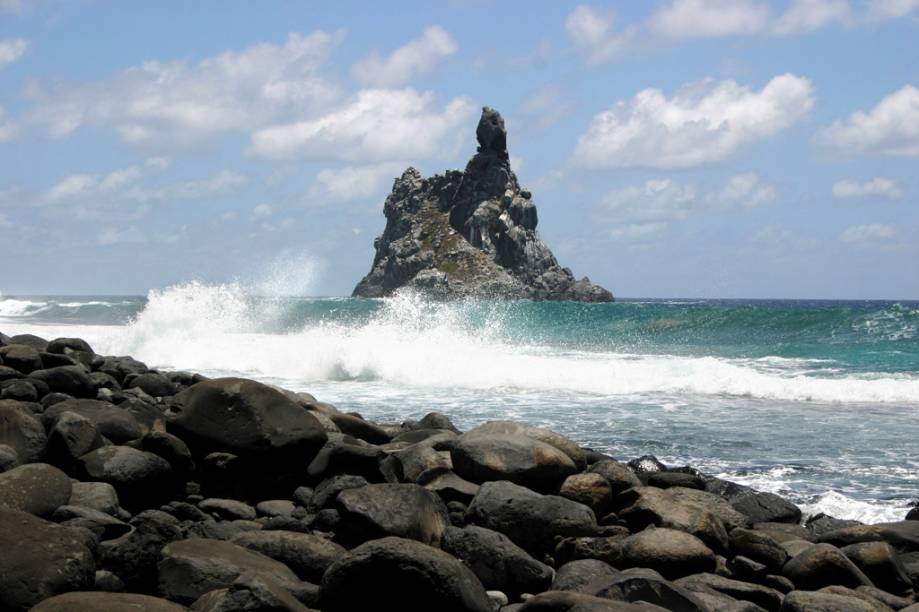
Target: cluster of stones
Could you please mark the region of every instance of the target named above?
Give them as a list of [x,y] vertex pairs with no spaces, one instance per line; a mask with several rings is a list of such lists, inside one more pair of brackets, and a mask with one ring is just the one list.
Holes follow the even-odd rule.
[[398,424],[376,424],[301,394],[238,378],[210,379],[183,372],[158,372],[131,358],[98,356],[84,340],[0,336],[0,609],[50,611],[93,610],[299,611],[408,610],[469,611],[855,611],[919,610],[914,589],[919,582],[919,519],[867,526],[818,514],[802,524],[801,510],[777,495],[759,492],[685,468],[668,468],[649,455],[624,464],[546,429],[508,421],[487,422],[463,434],[441,413]]

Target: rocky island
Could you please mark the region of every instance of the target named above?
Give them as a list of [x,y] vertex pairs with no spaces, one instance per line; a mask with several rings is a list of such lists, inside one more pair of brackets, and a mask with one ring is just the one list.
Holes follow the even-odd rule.
[[488,298],[612,302],[613,294],[585,278],[577,281],[570,269],[561,267],[536,231],[538,215],[531,193],[520,186],[510,164],[504,121],[498,111],[485,107],[476,130],[478,149],[463,171],[453,170],[424,179],[416,168],[410,167],[397,179],[383,207],[387,221],[384,233],[375,240],[376,252],[371,271],[354,288],[353,297],[384,297],[405,286],[441,298],[484,297]]
[[188,372],[156,370],[131,357],[98,355],[84,339],[0,336],[0,611],[127,610],[220,612],[402,610],[490,612],[650,612],[654,610],[771,612],[919,610],[919,514],[914,507],[904,520],[867,526],[821,514],[807,517],[790,501],[681,466],[666,466],[653,457],[617,458],[594,451],[551,430],[518,422],[490,420],[462,433],[445,414],[433,413],[400,422],[374,423],[301,393],[240,378],[209,378]]

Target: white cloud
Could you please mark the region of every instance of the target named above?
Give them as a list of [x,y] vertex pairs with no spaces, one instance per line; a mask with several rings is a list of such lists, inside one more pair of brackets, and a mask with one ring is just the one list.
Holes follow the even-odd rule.
[[787,35],[811,32],[834,23],[846,24],[852,22],[852,11],[848,0],[793,0],[789,7],[777,20],[771,29],[775,35]]
[[0,227],[10,227],[13,225],[12,224],[9,220],[5,214],[0,213]]
[[125,243],[142,243],[147,241],[147,237],[135,227],[132,226],[125,229],[110,227],[105,229],[98,234],[96,238],[96,243],[101,246],[106,246]]
[[0,40],[0,69],[20,59],[27,50],[29,46],[29,42],[23,38]]
[[918,9],[919,9],[919,0],[869,0],[867,15],[868,19],[874,21],[878,21],[903,17]]
[[890,238],[896,234],[896,229],[891,225],[874,223],[854,226],[850,227],[840,234],[839,239],[844,242],[855,243],[859,243]]
[[670,5],[660,9],[651,16],[648,26],[651,32],[659,36],[673,40],[679,40],[756,34],[767,28],[770,20],[770,13],[768,5],[750,0],[674,0]]
[[339,88],[319,74],[319,68],[342,38],[340,33],[331,34],[319,31],[308,35],[292,33],[283,45],[264,43],[210,57],[195,63],[184,61],[163,62],[151,61],[129,68],[106,80],[86,84],[46,89],[37,83],[27,92],[36,103],[31,119],[44,126],[52,136],[64,136],[83,126],[89,125],[115,129],[124,141],[139,144],[192,144],[225,132],[249,131],[272,121],[324,109],[339,96]]
[[262,203],[253,208],[253,217],[266,217],[271,216],[274,212],[272,207],[268,204]]
[[872,180],[862,183],[849,179],[839,181],[834,184],[832,188],[832,193],[834,197],[838,199],[874,197],[892,199],[899,199],[902,195],[902,191],[896,181],[887,178],[877,177]]
[[98,178],[94,176],[85,174],[80,174],[76,175],[71,175],[64,178],[47,191],[44,200],[51,203],[78,198],[92,193],[98,185]]
[[616,15],[610,10],[602,10],[586,5],[578,5],[566,18],[565,27],[569,37],[581,53],[585,55],[589,63],[595,64],[618,58],[629,48],[633,41],[634,28],[627,28],[620,32],[612,31]]
[[398,90],[361,90],[336,110],[319,118],[274,126],[257,131],[252,138],[251,153],[260,156],[279,159],[301,158],[322,159],[336,158],[348,161],[381,161],[395,159],[412,159],[436,157],[448,158],[454,154],[459,144],[469,137],[468,125],[476,110],[474,105],[468,98],[455,98],[441,109],[436,106],[433,94],[418,92],[410,88]]
[[777,193],[772,185],[762,182],[755,172],[732,176],[722,187],[702,193],[695,185],[679,183],[671,179],[652,179],[639,186],[632,186],[612,191],[604,198],[603,206],[619,220],[684,220],[693,213],[708,210],[723,210],[738,206],[749,208],[763,204],[774,199]]
[[123,192],[122,197],[137,202],[150,202],[176,200],[189,200],[200,199],[227,192],[245,182],[245,176],[235,171],[223,170],[206,179],[179,182],[156,189],[146,189],[139,187],[134,187]]
[[316,175],[316,183],[309,193],[309,197],[332,201],[348,201],[371,197],[376,195],[388,188],[387,183],[391,185],[392,181],[405,169],[406,164],[392,163],[387,163],[359,166],[348,166],[338,169],[323,169]]
[[430,26],[425,29],[421,38],[415,39],[395,50],[386,58],[381,57],[377,51],[373,51],[369,56],[355,63],[351,72],[357,80],[363,84],[374,87],[390,87],[402,85],[418,75],[429,73],[433,70],[439,61],[454,54],[459,48],[446,30],[439,26]]
[[776,191],[773,185],[763,183],[755,172],[749,172],[732,177],[720,191],[710,195],[711,199],[719,203],[730,205],[736,204],[749,208],[759,206],[775,199]]
[[144,169],[149,168],[158,170],[164,168],[164,162],[162,158],[151,158],[145,162],[143,168],[136,165],[114,170],[104,175],[78,174],[70,175],[64,178],[47,190],[41,199],[41,203],[53,203],[109,194],[135,183],[143,177]]
[[19,134],[19,126],[14,122],[10,120],[4,121],[5,110],[0,105],[0,143],[11,141]]
[[845,154],[868,153],[888,156],[919,157],[919,89],[911,85],[907,85],[899,90],[883,98],[874,108],[867,112],[859,110],[844,120],[838,120],[818,133],[816,140],[826,146]]
[[813,85],[808,79],[791,74],[783,74],[773,78],[758,92],[731,80],[719,81],[707,80],[678,90],[670,100],[658,89],[642,89],[631,101],[620,101],[611,109],[595,115],[586,133],[581,136],[575,151],[575,161],[581,165],[596,168],[643,167],[668,168],[686,168],[723,160],[744,146],[769,137],[789,127],[810,111],[815,102]]
[[653,222],[649,223],[631,224],[616,227],[610,230],[609,234],[612,238],[626,242],[632,242],[641,241],[653,238],[664,232],[667,228],[667,224],[658,222]]
[[816,240],[810,237],[803,236],[791,230],[773,225],[768,225],[755,233],[752,237],[752,241],[758,243],[786,249],[790,248],[801,249],[815,248],[818,244]]

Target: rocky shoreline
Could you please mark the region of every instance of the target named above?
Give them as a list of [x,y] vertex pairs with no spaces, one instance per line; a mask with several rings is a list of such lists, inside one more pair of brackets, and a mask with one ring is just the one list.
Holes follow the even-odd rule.
[[667,467],[651,456],[624,461],[595,452],[547,429],[508,421],[493,421],[460,433],[445,414],[431,413],[416,421],[373,423],[312,397],[239,378],[208,379],[196,373],[157,371],[132,358],[97,355],[85,340],[0,336],[0,610],[195,610],[199,612],[253,610],[619,611],[664,610],[716,611],[919,611],[919,519],[915,509],[902,521],[868,526],[823,515],[806,518],[790,501],[700,473],[691,467]]

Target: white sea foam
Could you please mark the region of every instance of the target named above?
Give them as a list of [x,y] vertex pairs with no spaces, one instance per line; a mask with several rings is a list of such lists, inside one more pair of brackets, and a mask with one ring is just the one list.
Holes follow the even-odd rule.
[[9,298],[4,298],[0,295],[0,318],[13,318],[22,317],[35,314],[48,306],[47,302],[41,302]]
[[[241,372],[299,382],[338,380],[378,380],[411,387],[440,388],[551,390],[609,396],[635,397],[651,393],[752,398],[835,403],[919,403],[919,377],[906,375],[816,377],[793,371],[779,371],[767,364],[722,358],[579,351],[526,343],[508,336],[497,316],[490,327],[469,326],[460,307],[426,302],[408,294],[386,300],[380,312],[361,324],[312,323],[287,333],[266,333],[284,312],[285,304],[252,299],[241,285],[192,283],[150,292],[148,303],[135,321],[125,327],[104,326],[62,329],[59,335],[84,335],[101,353],[130,354],[155,365],[220,372]],[[45,328],[44,335],[57,334]]]
[[822,512],[839,519],[854,520],[869,524],[898,521],[903,520],[909,509],[910,503],[905,500],[875,500],[867,501],[854,499],[835,491],[830,491],[815,498],[807,503],[799,504],[806,517]]

